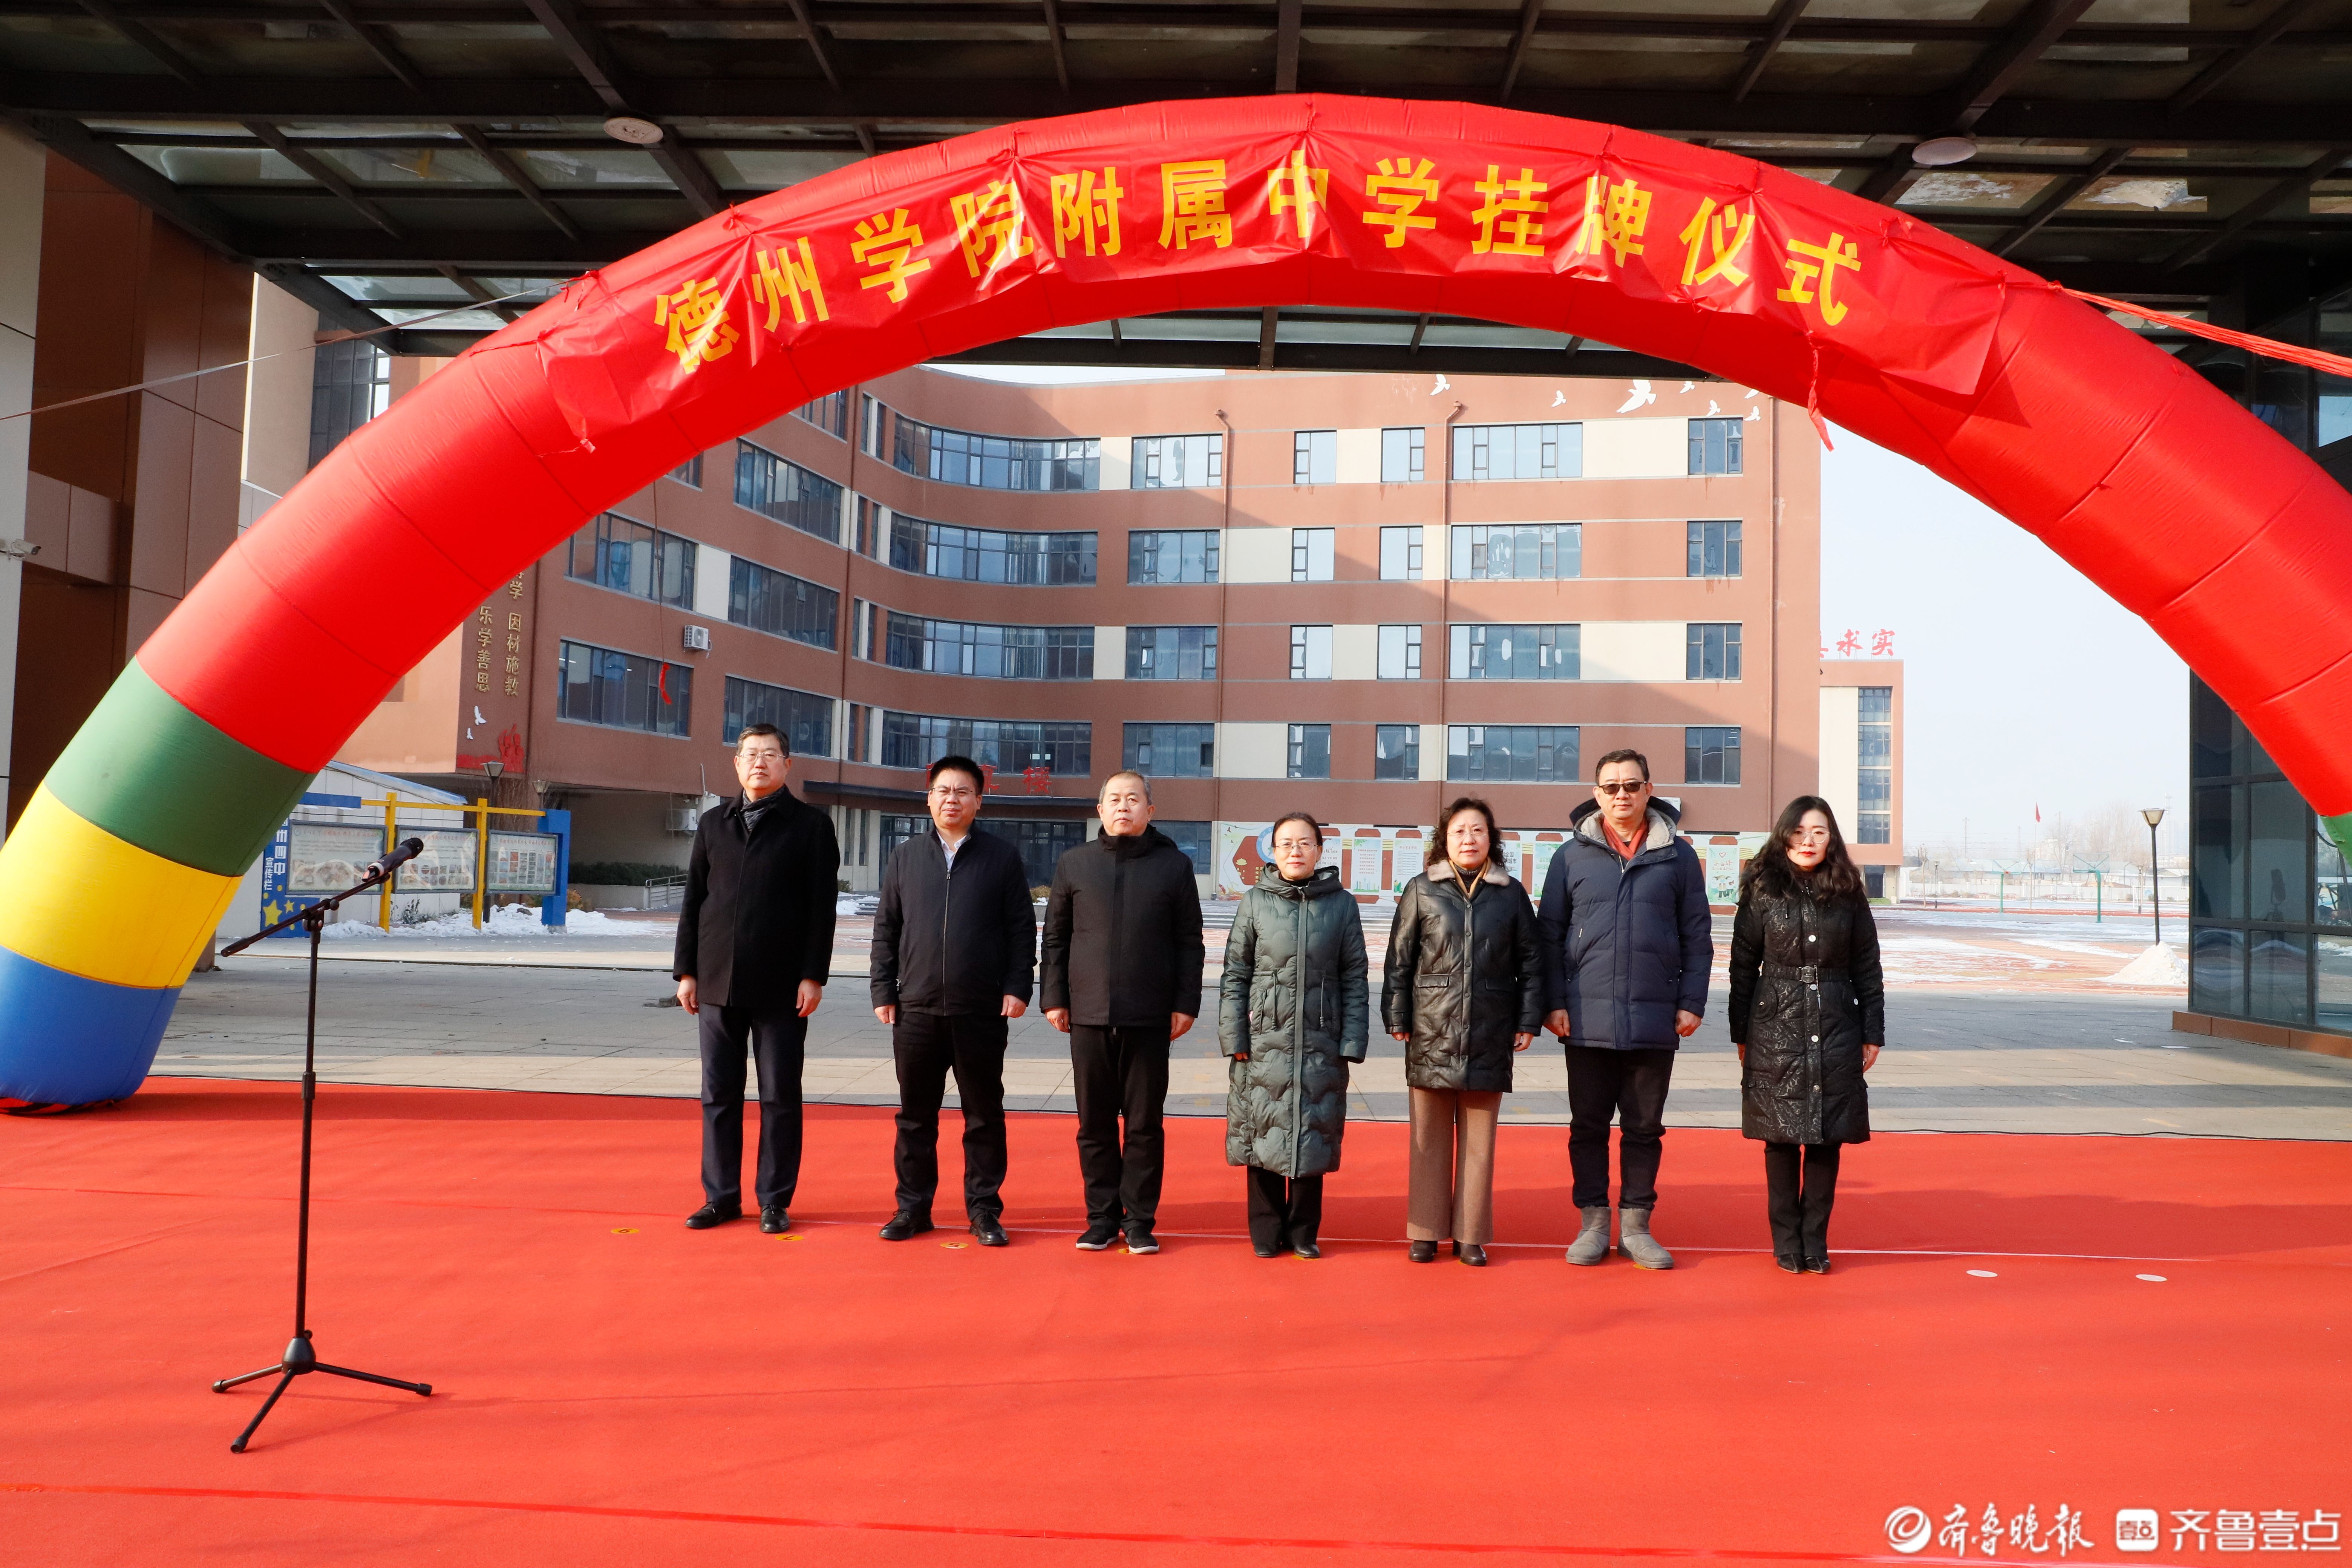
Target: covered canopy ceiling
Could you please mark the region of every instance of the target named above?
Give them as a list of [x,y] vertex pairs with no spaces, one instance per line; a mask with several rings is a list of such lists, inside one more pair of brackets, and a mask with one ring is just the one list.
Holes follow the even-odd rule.
[[[2254,327],[2352,279],[2352,0],[1358,0],[1358,4],[954,0],[0,0],[0,116],[318,306],[330,327],[396,327],[395,352],[449,353],[530,304],[529,295],[737,202],[865,157],[1014,120],[1152,100],[1304,90],[1486,101],[1621,124],[1741,153],[1883,201],[2075,287]],[[1678,369],[1573,339],[1461,321],[1291,309],[1159,316],[1017,341],[972,357],[1027,362],[1618,374]],[[1918,144],[1958,135],[1976,149],[1960,163],[1921,166]]]

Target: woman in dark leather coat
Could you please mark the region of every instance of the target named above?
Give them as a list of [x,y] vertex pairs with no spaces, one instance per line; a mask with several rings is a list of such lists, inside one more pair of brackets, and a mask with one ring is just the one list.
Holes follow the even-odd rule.
[[1383,1012],[1388,1029],[1407,1046],[1406,1077],[1411,1100],[1411,1152],[1407,1236],[1412,1262],[1434,1261],[1437,1239],[1450,1235],[1462,1262],[1483,1267],[1491,1229],[1493,1157],[1501,1096],[1512,1088],[1513,1055],[1530,1045],[1542,1016],[1543,989],[1538,928],[1526,889],[1494,860],[1497,837],[1491,810],[1484,802],[1465,796],[1445,808],[1425,872],[1410,881],[1401,894],[1385,959]]
[[1790,801],[1743,879],[1731,944],[1729,1027],[1742,1063],[1743,1133],[1765,1142],[1769,1215],[1777,1263],[1786,1272],[1828,1273],[1827,1231],[1843,1145],[1870,1138],[1865,1075],[1885,1041],[1884,985],[1877,934],[1867,898],[1827,802],[1809,795]]

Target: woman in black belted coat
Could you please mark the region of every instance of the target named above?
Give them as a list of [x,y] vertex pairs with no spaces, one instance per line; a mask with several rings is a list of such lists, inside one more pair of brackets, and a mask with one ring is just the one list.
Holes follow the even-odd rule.
[[1765,1142],[1769,1219],[1777,1263],[1786,1272],[1828,1272],[1826,1236],[1843,1145],[1869,1140],[1866,1074],[1885,1041],[1885,996],[1878,938],[1866,894],[1826,801],[1808,795],[1790,801],[1743,879],[1731,944],[1729,1028],[1742,1065],[1742,1132]]

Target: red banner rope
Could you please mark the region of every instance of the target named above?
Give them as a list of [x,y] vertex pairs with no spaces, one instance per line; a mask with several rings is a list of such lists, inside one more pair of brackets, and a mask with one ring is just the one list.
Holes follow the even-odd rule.
[[2119,311],[2268,358],[2292,363],[2352,379],[2352,358],[2228,329],[2172,313],[2062,287],[2063,292],[2105,310]]

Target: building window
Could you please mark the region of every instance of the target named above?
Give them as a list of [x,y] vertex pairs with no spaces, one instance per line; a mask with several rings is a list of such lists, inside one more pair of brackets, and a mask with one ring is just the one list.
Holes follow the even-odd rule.
[[1418,525],[1382,527],[1380,531],[1381,575],[1382,581],[1419,581],[1423,575],[1423,528]]
[[1738,520],[1688,522],[1688,577],[1738,577],[1742,575],[1742,522]]
[[1713,726],[1692,726],[1685,729],[1685,783],[1695,784],[1739,784],[1740,781],[1740,730],[1737,727]]
[[1488,480],[1580,478],[1581,469],[1581,424],[1513,425],[1454,426],[1453,448],[1453,477],[1458,480]]
[[1374,779],[1388,781],[1412,781],[1420,778],[1419,747],[1420,743],[1420,726],[1416,724],[1380,725],[1375,727]]
[[829,650],[837,647],[838,594],[834,590],[761,565],[739,556],[730,561],[728,617],[729,622]]
[[1220,434],[1183,436],[1139,437],[1133,438],[1129,487],[1139,489],[1213,488],[1223,482],[1223,437]]
[[1220,541],[1217,530],[1131,531],[1129,536],[1129,583],[1135,585],[1189,584],[1214,584],[1218,581]]
[[1129,680],[1204,680],[1216,679],[1218,628],[1213,626],[1129,626],[1127,630],[1125,674]]
[[747,442],[739,442],[735,482],[735,503],[831,542],[840,542],[843,486]]
[[1329,528],[1295,528],[1291,530],[1292,546],[1292,564],[1291,580],[1295,582],[1328,582],[1333,580],[1335,565],[1336,531]]
[[1417,427],[1384,428],[1381,433],[1381,483],[1420,482],[1425,478],[1425,428]]
[[1892,797],[1892,687],[1858,688],[1858,770],[1856,843],[1883,845],[1891,843]]
[[1377,679],[1412,680],[1422,679],[1423,626],[1414,625],[1382,625],[1378,629]]
[[1019,774],[1042,766],[1048,776],[1084,777],[1091,773],[1090,724],[1084,722],[1003,721],[885,711],[882,716],[882,767],[922,769],[941,756],[952,753],[966,755],[998,773]]
[[1212,857],[1213,842],[1210,823],[1203,821],[1171,820],[1155,818],[1151,825],[1189,856],[1195,877],[1207,877],[1213,874]]
[[1051,886],[1059,857],[1087,842],[1087,823],[1082,819],[1011,819],[1000,817],[984,817],[974,823],[975,829],[1011,841],[1021,854],[1025,882],[1033,889]]
[[688,736],[693,670],[689,667],[564,639],[559,646],[562,681],[559,700],[559,718],[573,721],[621,728],[680,738]]
[[703,454],[698,452],[673,469],[668,477],[678,483],[699,489],[702,486]]
[[1580,627],[1574,624],[1538,624],[1530,625],[1456,625],[1451,627],[1449,678],[1455,679],[1503,679],[1573,680],[1580,678]]
[[313,468],[353,431],[389,406],[391,357],[373,342],[362,340],[347,340],[318,346],[313,354],[313,384],[309,465]]
[[1574,784],[1580,777],[1578,726],[1510,725],[1455,725],[1447,727],[1447,779],[1451,782],[1501,782]]
[[1738,418],[1694,418],[1688,421],[1688,472],[1693,475],[1737,475],[1742,473],[1743,422]]
[[1319,485],[1335,483],[1337,479],[1337,431],[1333,430],[1297,431],[1294,443],[1294,485]]
[[785,735],[794,757],[824,757],[832,755],[832,721],[835,700],[826,697],[730,676],[726,678],[723,738],[730,746],[735,744],[745,727],[756,723],[772,724]]
[[887,510],[869,499],[860,495],[854,498],[855,533],[854,547],[857,553],[872,558],[878,558]]
[[1327,779],[1330,777],[1330,724],[1309,724],[1288,725],[1287,776],[1292,779]]
[[1003,490],[1046,492],[1094,491],[1099,487],[1099,441],[1095,438],[1034,439],[977,434],[928,426],[900,415],[896,416],[891,461],[900,470],[940,482]]
[[1741,679],[1741,623],[1689,623],[1686,628],[1686,680],[1738,680]]
[[1457,525],[1452,529],[1452,574],[1455,580],[1550,580],[1580,576],[1580,525],[1572,524]]
[[891,410],[869,395],[861,395],[861,421],[859,436],[859,448],[867,455],[879,458],[885,456],[884,427]]
[[1205,723],[1129,723],[1123,726],[1122,766],[1156,778],[1206,778],[1214,776],[1214,724]]
[[849,395],[845,389],[814,400],[793,410],[793,416],[845,441],[848,437]]
[[566,576],[681,608],[692,607],[694,570],[698,552],[695,542],[614,513],[604,513],[588,522],[570,541]]
[[885,663],[898,668],[997,679],[1039,680],[1090,679],[1094,673],[1094,627],[1087,626],[1002,626],[938,620],[890,612],[887,618]]
[[1290,628],[1290,679],[1295,679],[1327,680],[1331,678],[1331,658],[1332,628],[1328,626],[1295,626]]
[[893,511],[889,526],[889,564],[897,569],[931,576],[984,583],[1032,585],[1083,585],[1096,583],[1097,535],[1091,531],[1038,532],[982,530],[930,522]]

